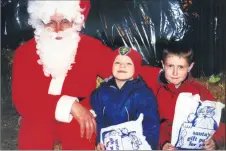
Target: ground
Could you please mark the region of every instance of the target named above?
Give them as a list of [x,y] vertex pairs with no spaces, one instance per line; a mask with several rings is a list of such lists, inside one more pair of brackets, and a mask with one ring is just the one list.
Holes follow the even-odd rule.
[[17,148],[17,135],[19,126],[17,120],[19,116],[13,107],[11,106],[6,107],[4,104],[4,106],[2,105],[4,108],[1,114],[1,147],[0,149],[3,150],[16,150]]

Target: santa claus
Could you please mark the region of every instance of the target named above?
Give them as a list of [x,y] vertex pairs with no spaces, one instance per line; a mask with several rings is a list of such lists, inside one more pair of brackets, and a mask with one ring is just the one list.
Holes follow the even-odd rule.
[[18,112],[22,117],[18,139],[18,149],[42,149],[49,150],[53,149],[55,140],[62,142],[62,149],[67,149],[74,150],[85,149],[89,150],[95,148],[95,143],[92,136],[96,129],[96,123],[93,115],[90,111],[89,101],[86,99],[95,88],[96,84],[96,77],[99,75],[104,78],[111,75],[111,63],[108,61],[111,56],[111,49],[105,46],[99,41],[93,38],[80,33],[81,30],[84,26],[90,7],[90,2],[86,0],[77,0],[73,1],[28,1],[29,22],[34,29],[34,38],[18,48],[15,53],[13,68],[12,83],[12,99]]

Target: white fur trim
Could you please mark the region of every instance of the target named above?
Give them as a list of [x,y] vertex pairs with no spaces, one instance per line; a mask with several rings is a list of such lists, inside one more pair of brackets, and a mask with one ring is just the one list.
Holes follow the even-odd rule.
[[75,101],[79,101],[78,98],[70,96],[64,95],[59,99],[59,100],[56,107],[55,114],[55,119],[58,121],[62,122],[69,123],[71,122],[73,117],[70,112],[71,112],[72,105],[74,102]]
[[81,23],[84,22],[84,16],[81,12],[85,10],[84,9],[80,7],[80,0],[70,1],[45,1],[37,0],[33,0],[28,2],[28,12],[30,16],[29,20],[29,24],[32,25],[33,28],[36,28],[38,26],[42,26],[42,20],[44,23],[48,23],[50,20],[50,16],[54,15],[56,13],[64,15],[65,18],[71,21],[73,20],[73,21],[77,23]]
[[[74,64],[75,57],[77,52],[78,42],[79,44],[80,38],[79,34],[77,31],[78,27],[73,27],[71,28],[57,33],[48,31],[46,30],[48,29],[36,28],[35,33],[37,53],[39,56],[38,64],[43,66],[43,71],[45,75],[45,76],[49,77],[50,75],[54,78],[63,77],[67,76],[68,70],[72,70],[72,64]],[[64,37],[63,38],[62,40],[58,40],[54,39],[56,38],[55,34],[60,37]]]
[[50,85],[48,90],[48,94],[55,95],[60,95],[62,90],[63,83],[65,79],[65,77],[61,77],[59,78],[52,78],[52,81],[51,79]]

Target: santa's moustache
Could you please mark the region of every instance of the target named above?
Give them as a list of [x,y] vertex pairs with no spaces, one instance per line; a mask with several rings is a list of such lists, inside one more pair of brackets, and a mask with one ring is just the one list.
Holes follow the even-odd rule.
[[[75,57],[77,50],[78,44],[80,40],[79,33],[75,28],[71,28],[57,33],[45,28],[43,29],[36,30],[39,32],[35,32],[35,37],[37,44],[37,54],[38,54],[40,58],[37,62],[41,65],[43,65],[43,69],[44,73],[46,76],[50,76],[50,74],[53,78],[62,77],[66,76],[67,72],[73,67],[71,66],[74,62]],[[60,37],[63,39],[58,40],[55,38]]]

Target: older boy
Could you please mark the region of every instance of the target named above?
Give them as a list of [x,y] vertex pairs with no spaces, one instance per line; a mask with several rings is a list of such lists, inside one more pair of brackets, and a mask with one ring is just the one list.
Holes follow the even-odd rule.
[[[199,94],[202,100],[216,100],[208,90],[193,79],[190,72],[194,65],[193,58],[193,53],[192,49],[185,48],[179,45],[173,44],[165,48],[163,52],[163,56],[162,65],[163,69],[161,70],[157,68],[143,67],[142,75],[147,83],[153,90],[155,94],[158,104],[161,122],[160,131],[160,138],[159,145],[160,149],[167,150],[177,150],[170,142],[171,138],[172,125],[173,121],[176,102],[179,94],[185,92],[189,92],[193,94]],[[203,149],[207,150],[211,150],[216,149],[216,145],[215,140],[211,139],[206,141]],[[156,79],[150,79],[149,76],[157,76]],[[218,131],[224,131],[222,124]],[[225,136],[225,133],[221,134]]]

